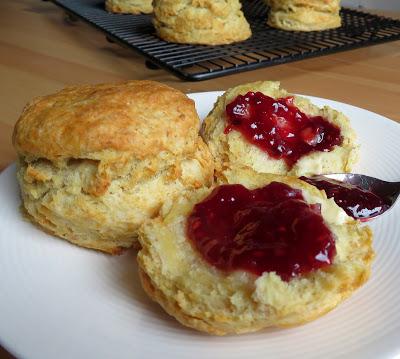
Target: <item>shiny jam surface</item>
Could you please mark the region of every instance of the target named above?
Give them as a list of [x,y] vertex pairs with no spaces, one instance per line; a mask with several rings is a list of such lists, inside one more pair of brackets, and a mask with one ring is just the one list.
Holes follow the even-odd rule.
[[328,198],[333,198],[337,205],[344,209],[347,214],[356,219],[363,219],[376,216],[386,211],[390,207],[384,200],[373,193],[362,189],[356,186],[331,179],[326,178],[322,179],[309,178],[305,177],[300,177],[300,179],[313,185],[319,189],[325,191]]
[[341,133],[339,128],[320,116],[309,117],[298,109],[294,104],[293,97],[275,99],[258,92],[249,92],[245,95],[240,95],[226,106],[226,112],[228,125],[225,129],[225,135],[232,130],[237,130],[251,143],[257,146],[275,159],[283,159],[290,168],[303,156],[315,151],[327,152],[332,150],[334,146],[342,143]]
[[263,272],[276,272],[283,280],[287,281],[296,276],[308,273],[331,264],[336,252],[334,236],[324,222],[320,212],[320,204],[310,205],[305,202],[301,191],[279,182],[273,182],[266,186],[252,191],[241,185],[223,185],[218,187],[205,199],[201,203],[196,204],[188,219],[187,226],[187,233],[193,245],[201,254],[206,261],[221,270],[227,271],[244,270],[260,276]]

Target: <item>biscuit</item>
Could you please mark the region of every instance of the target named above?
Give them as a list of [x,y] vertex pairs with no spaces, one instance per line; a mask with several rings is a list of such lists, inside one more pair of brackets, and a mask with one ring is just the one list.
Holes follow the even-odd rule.
[[152,0],[106,0],[105,3],[106,10],[110,12],[117,13],[139,14],[142,13],[149,14],[153,12]]
[[158,36],[162,39],[171,42],[193,44],[206,44],[210,45],[227,44],[245,40],[251,36],[251,32],[250,27],[243,14],[239,0],[155,0],[153,4],[154,8],[154,24]]
[[268,16],[268,25],[279,29],[291,31],[316,31],[341,27],[341,18],[339,13],[340,9],[340,0],[269,0],[268,3],[270,10]]
[[294,103],[304,114],[315,116],[319,115],[340,128],[342,139],[342,145],[333,147],[330,152],[322,152],[318,151],[312,152],[302,157],[290,168],[283,159],[275,159],[259,148],[246,140],[240,132],[233,130],[227,134],[223,133],[227,125],[225,111],[227,105],[239,95],[244,95],[250,91],[259,92],[274,98],[281,98],[293,96],[280,87],[280,82],[260,81],[234,87],[225,92],[217,101],[212,110],[203,123],[202,128],[202,134],[205,141],[208,145],[215,160],[217,176],[223,176],[226,170],[235,170],[252,169],[257,172],[296,176],[331,173],[349,172],[358,158],[358,147],[355,133],[345,115],[326,106],[321,109],[311,103],[308,99],[298,96],[294,96]]
[[307,203],[320,203],[322,215],[326,224],[335,237],[336,253],[332,264],[304,275],[297,276],[287,282],[274,272],[265,272],[260,276],[241,270],[227,272],[220,270],[206,262],[190,242],[187,237],[186,221],[195,204],[201,201],[210,193],[211,189],[199,189],[180,197],[174,205],[164,205],[159,218],[145,224],[139,231],[139,240],[142,247],[138,254],[138,260],[143,287],[150,297],[157,302],[172,316],[186,326],[215,335],[236,334],[255,331],[268,327],[288,327],[302,324],[317,318],[333,309],[369,279],[371,265],[374,255],[372,247],[372,234],[369,228],[358,224],[321,191],[295,178],[272,175],[258,174],[249,171],[239,173],[232,172],[229,180],[236,184],[238,180],[249,189],[259,188],[273,181],[279,181],[301,190]]
[[199,121],[193,101],[179,91],[162,84],[150,81],[131,81],[122,83],[69,87],[55,94],[35,99],[26,106],[14,129],[13,142],[19,157],[18,176],[24,208],[30,218],[48,232],[81,246],[115,254],[136,244],[136,230],[142,222],[155,216],[164,201],[172,199],[183,191],[210,184],[213,179],[213,162],[208,149],[198,135]]

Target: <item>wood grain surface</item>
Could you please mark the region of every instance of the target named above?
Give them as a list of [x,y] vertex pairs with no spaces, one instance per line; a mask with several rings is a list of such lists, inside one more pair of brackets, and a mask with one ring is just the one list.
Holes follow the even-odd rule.
[[[183,82],[163,70],[150,70],[145,67],[143,58],[132,51],[107,42],[103,34],[83,23],[66,21],[63,11],[50,2],[34,0],[0,0],[0,100],[0,171],[16,158],[11,142],[12,130],[25,104],[34,97],[51,93],[71,84],[86,83],[96,83],[132,79],[149,79],[164,82],[187,93],[200,91],[223,90],[241,83],[259,80],[280,80],[285,88],[292,92],[323,97],[355,105],[379,113],[400,123],[400,112],[397,107],[400,97],[400,45],[399,41],[278,66],[271,67],[201,82]],[[0,347],[0,359],[13,358]],[[385,13],[393,17],[399,17],[400,13]]]

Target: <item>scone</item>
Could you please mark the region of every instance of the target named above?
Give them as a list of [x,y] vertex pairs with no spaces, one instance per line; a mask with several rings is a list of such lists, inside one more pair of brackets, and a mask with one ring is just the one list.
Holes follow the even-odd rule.
[[241,10],[241,3],[237,0],[154,0],[154,24],[158,36],[162,39],[171,42],[193,44],[206,44],[210,45],[227,44],[245,40],[251,36],[251,32],[250,27]]
[[340,0],[268,0],[267,4],[271,7],[268,16],[268,24],[273,27],[280,29],[291,31],[316,31],[341,27],[340,6]]
[[153,12],[152,0],[105,0],[105,6],[107,11],[115,13],[140,14],[141,13],[149,14]]
[[141,278],[145,291],[171,315],[184,325],[205,332],[218,335],[251,332],[268,327],[285,327],[299,325],[315,319],[331,310],[347,298],[369,278],[371,265],[374,255],[372,247],[372,234],[369,228],[358,224],[321,191],[296,178],[273,175],[249,173],[233,173],[229,179],[245,186],[237,185],[221,186],[214,189],[200,189],[181,197],[173,206],[164,206],[158,218],[145,224],[139,232],[140,249],[138,256]]
[[161,205],[184,191],[211,184],[213,177],[213,162],[208,149],[198,135],[199,121],[193,101],[179,91],[162,84],[150,81],[130,81],[121,83],[69,87],[57,93],[36,99],[27,105],[14,129],[13,142],[19,157],[18,176],[24,209],[31,220],[39,225],[46,231],[81,246],[115,254],[136,244],[136,230],[144,221],[157,215]]
[[230,89],[219,97],[214,107],[203,123],[202,134],[215,159],[217,175],[222,177],[226,170],[235,170],[252,169],[257,172],[281,174],[295,176],[329,173],[349,172],[358,158],[358,147],[355,133],[345,115],[326,106],[321,109],[314,105],[307,99],[299,96],[295,96],[280,88],[279,82],[261,81],[238,86]]

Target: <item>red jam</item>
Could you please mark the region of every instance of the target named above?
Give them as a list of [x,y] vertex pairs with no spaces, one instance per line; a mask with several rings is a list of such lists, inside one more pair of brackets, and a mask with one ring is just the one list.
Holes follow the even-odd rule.
[[290,168],[303,156],[315,151],[327,152],[332,150],[334,146],[342,144],[340,129],[320,116],[308,116],[302,112],[294,105],[293,97],[275,99],[258,92],[248,92],[245,96],[240,95],[232,102],[226,106],[226,112],[228,124],[224,131],[227,135],[232,129],[238,131],[251,143],[257,146],[275,159],[283,159]]
[[196,204],[188,219],[187,228],[188,235],[193,245],[201,254],[206,261],[221,270],[228,271],[242,270],[250,272],[258,276],[265,272],[276,272],[283,280],[287,281],[296,276],[308,273],[331,264],[336,252],[334,237],[324,222],[320,212],[320,205],[310,205],[305,202],[301,191],[279,182],[273,182],[264,187],[250,191],[241,185],[225,185],[217,187],[209,196],[200,203]]
[[300,177],[300,179],[313,185],[319,189],[325,191],[328,198],[333,198],[337,205],[344,209],[348,215],[356,219],[361,219],[371,218],[383,213],[390,207],[384,200],[373,193],[362,189],[356,186],[331,179],[326,178],[322,179]]

